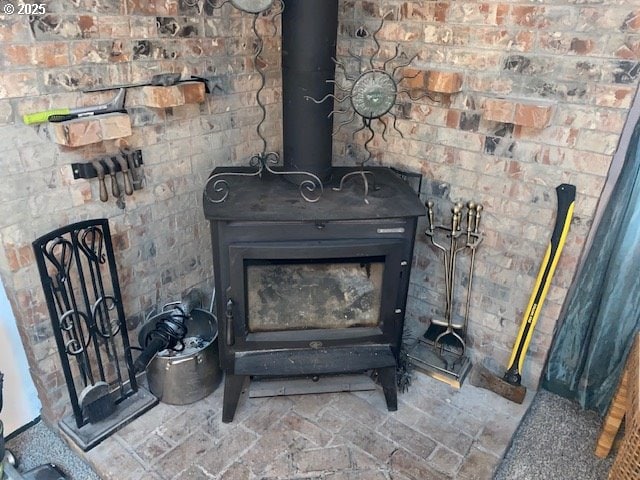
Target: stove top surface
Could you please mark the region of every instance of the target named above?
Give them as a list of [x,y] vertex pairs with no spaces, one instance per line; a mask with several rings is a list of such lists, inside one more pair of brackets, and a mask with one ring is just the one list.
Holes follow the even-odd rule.
[[[235,221],[326,221],[414,217],[426,215],[426,210],[415,191],[401,178],[390,169],[382,167],[366,168],[374,175],[367,175],[369,183],[368,204],[364,200],[364,184],[361,175],[353,175],[346,180],[341,191],[333,190],[338,187],[343,176],[349,173],[359,171],[358,167],[334,167],[331,180],[324,182],[324,190],[318,201],[314,203],[308,202],[301,196],[299,187],[282,176],[264,172],[261,178],[257,176],[222,176],[229,186],[229,194],[224,202],[214,203],[204,198],[204,209],[205,217],[210,220]],[[217,167],[211,175],[223,173],[251,173],[256,170],[249,167]],[[307,196],[317,198],[317,192],[309,192]],[[213,196],[213,185],[209,184],[209,195]]]

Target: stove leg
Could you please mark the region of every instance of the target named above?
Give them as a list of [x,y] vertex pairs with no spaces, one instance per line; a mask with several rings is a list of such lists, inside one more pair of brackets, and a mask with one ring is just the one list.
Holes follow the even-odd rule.
[[225,379],[223,403],[222,422],[225,423],[231,423],[233,420],[242,389],[246,376],[226,374]]
[[378,378],[384,393],[387,405],[388,411],[397,411],[397,394],[396,371],[396,367],[392,366],[378,369]]

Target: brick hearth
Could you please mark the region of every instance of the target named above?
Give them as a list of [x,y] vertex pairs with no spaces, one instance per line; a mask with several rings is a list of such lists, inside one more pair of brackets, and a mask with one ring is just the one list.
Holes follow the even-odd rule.
[[399,397],[400,402],[398,412],[388,413],[381,391],[261,398],[249,398],[245,393],[233,424],[221,423],[222,389],[218,389],[206,399],[189,406],[159,405],[84,455],[102,478],[111,480],[262,479],[383,480],[391,478],[395,480],[490,480],[532,398],[529,394],[523,405],[517,405],[489,392],[469,385],[457,390],[417,372],[410,390]]

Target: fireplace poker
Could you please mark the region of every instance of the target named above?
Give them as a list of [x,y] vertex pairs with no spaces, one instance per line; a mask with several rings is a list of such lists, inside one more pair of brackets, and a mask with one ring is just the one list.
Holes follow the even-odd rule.
[[480,221],[483,208],[481,204],[474,204],[474,202],[469,202],[468,205],[467,245],[471,250],[470,264],[468,278],[467,293],[463,326],[463,332],[466,334],[468,323],[473,276],[476,252],[478,246],[482,240],[482,236],[479,232]]
[[[434,203],[433,201],[428,201],[426,205],[428,214],[427,218],[428,220],[428,230],[424,233],[429,237],[432,244],[437,248],[443,252],[443,259],[445,282],[445,296],[447,304],[445,308],[445,318],[448,310],[449,289],[448,270],[448,261],[447,248],[435,241],[434,232],[435,227],[433,211]],[[446,324],[443,321],[442,324]],[[437,324],[441,324],[436,322],[435,322]]]

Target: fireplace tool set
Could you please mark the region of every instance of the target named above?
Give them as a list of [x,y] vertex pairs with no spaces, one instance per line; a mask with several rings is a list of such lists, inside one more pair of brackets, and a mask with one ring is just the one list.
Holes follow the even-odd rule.
[[71,403],[72,413],[60,420],[60,428],[83,450],[88,450],[156,404],[159,400],[138,386],[134,369],[108,222],[105,218],[72,224],[44,235],[33,242],[34,252]]
[[[434,202],[427,201],[427,229],[425,233],[434,247],[442,253],[444,271],[445,297],[444,318],[432,318],[430,325],[408,356],[414,365],[436,378],[457,387],[461,385],[471,366],[470,362],[466,354],[466,337],[469,315],[476,251],[484,236],[479,230],[483,206],[472,201],[468,202],[465,209],[463,203],[456,203],[451,210],[451,220],[449,225],[434,224]],[[456,316],[455,297],[458,256],[466,253],[470,254],[463,317]],[[437,232],[444,232],[447,241],[442,243],[436,239]],[[466,226],[463,224],[466,217]]]

